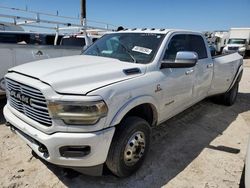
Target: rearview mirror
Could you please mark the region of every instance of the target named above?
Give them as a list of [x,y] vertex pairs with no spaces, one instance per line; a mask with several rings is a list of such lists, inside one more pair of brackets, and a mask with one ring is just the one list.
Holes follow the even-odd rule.
[[176,57],[174,62],[172,61],[162,61],[161,65],[161,69],[164,68],[186,68],[195,66],[198,60],[198,56],[197,53],[193,52],[185,51],[179,51],[181,52],[177,52]]

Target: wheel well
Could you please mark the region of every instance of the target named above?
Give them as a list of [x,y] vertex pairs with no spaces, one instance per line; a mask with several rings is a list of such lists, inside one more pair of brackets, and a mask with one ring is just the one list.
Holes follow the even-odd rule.
[[144,104],[142,104],[137,106],[133,108],[125,115],[123,119],[124,119],[129,116],[136,116],[141,118],[145,120],[149,123],[150,126],[155,126],[157,122],[157,113],[156,109],[152,104],[146,103]]

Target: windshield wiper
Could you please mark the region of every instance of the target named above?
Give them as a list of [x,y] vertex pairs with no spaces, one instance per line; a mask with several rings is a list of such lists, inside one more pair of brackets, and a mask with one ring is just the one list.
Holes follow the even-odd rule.
[[134,63],[137,63],[137,60],[136,59],[125,46],[125,44],[124,46],[121,42],[117,41],[120,45],[123,49],[124,47],[124,49],[126,52],[131,58],[132,60],[133,58]]

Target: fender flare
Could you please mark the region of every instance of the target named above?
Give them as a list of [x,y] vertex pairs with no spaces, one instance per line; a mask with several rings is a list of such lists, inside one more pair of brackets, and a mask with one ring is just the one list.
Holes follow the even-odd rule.
[[227,92],[230,91],[230,90],[234,85],[236,81],[240,81],[242,76],[243,70],[243,64],[241,64],[238,69],[230,86],[228,90],[227,91]]
[[144,104],[148,104],[152,105],[155,121],[156,123],[158,120],[158,114],[159,110],[157,106],[158,106],[156,101],[153,97],[143,95],[145,96],[139,96],[128,101],[119,109],[111,121],[110,126],[113,126],[118,125],[125,115],[132,109],[137,106]]

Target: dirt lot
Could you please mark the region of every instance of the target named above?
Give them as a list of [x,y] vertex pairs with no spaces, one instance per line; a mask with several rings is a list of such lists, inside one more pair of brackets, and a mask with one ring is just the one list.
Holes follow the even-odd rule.
[[240,91],[236,104],[231,107],[222,106],[211,102],[210,100],[205,100],[194,106],[176,117],[171,119],[158,128],[153,131],[151,150],[143,166],[137,173],[130,177],[125,179],[119,179],[111,175],[106,175],[102,177],[91,177],[72,172],[43,162],[32,155],[31,151],[19,137],[11,132],[4,124],[5,121],[2,114],[2,109],[4,105],[5,101],[1,101],[0,116],[0,187],[161,187],[172,188],[181,187],[202,187],[206,188],[215,187],[239,187],[239,184],[243,166],[248,136],[250,132],[250,60],[245,61],[245,69],[242,81],[240,87]]

